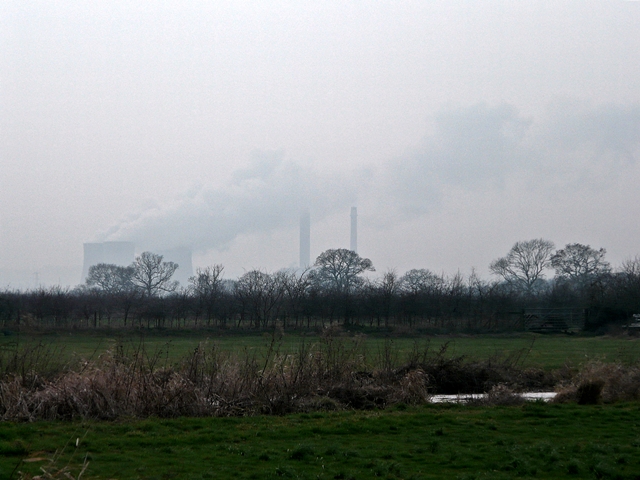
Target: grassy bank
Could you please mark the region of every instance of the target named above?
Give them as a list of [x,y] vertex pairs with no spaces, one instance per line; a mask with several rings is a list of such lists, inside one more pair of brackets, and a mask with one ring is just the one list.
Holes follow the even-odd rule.
[[[77,334],[4,337],[0,352],[0,405],[4,421],[0,423],[0,478],[29,478],[47,472],[43,478],[85,478],[89,479],[250,478],[476,478],[640,478],[640,374],[637,339],[618,337],[542,336],[536,335],[414,338],[353,335],[340,331],[321,336],[223,335],[206,339],[196,336],[98,336]],[[509,395],[492,406],[428,405],[429,393],[486,391],[506,385],[517,390],[532,386],[564,385],[565,404],[536,403],[513,406],[495,406],[510,403]]]
[[379,477],[393,479],[461,478],[608,478],[631,479],[640,477],[640,406],[634,403],[604,406],[552,405],[534,403],[518,407],[400,406],[384,411],[299,414],[281,417],[148,419],[141,421],[4,423],[0,431],[0,478],[18,477],[19,470],[25,478],[42,472],[41,467],[50,472],[66,468],[69,473],[77,475],[87,461],[88,465],[82,478],[154,479],[297,478],[343,479]]

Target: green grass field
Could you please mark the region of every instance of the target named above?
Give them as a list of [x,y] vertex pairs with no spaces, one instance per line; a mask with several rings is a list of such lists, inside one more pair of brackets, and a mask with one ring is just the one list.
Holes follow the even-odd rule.
[[[567,364],[577,366],[589,360],[619,361],[623,363],[634,363],[640,361],[640,338],[628,337],[598,336],[594,337],[582,336],[525,334],[508,335],[442,336],[399,337],[361,336],[359,341],[368,358],[374,361],[384,347],[385,342],[392,342],[393,351],[401,359],[411,351],[416,343],[423,349],[427,344],[432,351],[437,351],[443,345],[448,343],[448,355],[464,355],[472,358],[483,359],[493,356],[519,355],[522,365],[550,369],[559,368]],[[185,334],[177,336],[128,334],[123,336],[63,333],[54,335],[29,335],[0,337],[0,348],[20,342],[25,343],[42,342],[56,349],[58,360],[71,362],[81,359],[93,359],[120,341],[128,348],[138,348],[142,341],[148,352],[160,352],[169,362],[176,361],[188,355],[203,341],[215,344],[223,351],[241,355],[245,350],[261,352],[266,351],[271,342],[270,334],[254,335],[227,335]],[[294,334],[285,334],[277,345],[283,351],[295,351],[301,342],[313,343],[320,339],[316,336],[302,336]],[[353,337],[342,337],[342,341],[353,342]]]
[[[521,406],[506,407],[435,405],[408,407],[402,404],[382,410],[329,412],[235,418],[189,418],[136,420],[12,423],[0,422],[0,478],[30,478],[45,469],[54,478],[63,478],[64,472],[77,476],[85,460],[89,462],[82,479],[316,478],[339,479],[376,477],[393,479],[426,478],[595,478],[640,479],[640,403],[583,406],[534,403]],[[440,336],[418,338],[340,337],[339,341],[358,344],[373,363],[386,348],[401,359],[417,343],[435,351],[448,342],[448,355],[482,359],[495,356],[519,355],[521,365],[555,369],[567,364],[577,367],[591,360],[634,363],[640,359],[640,340],[626,337],[526,335]],[[175,362],[194,350],[201,341],[213,342],[223,351],[240,355],[247,351],[265,354],[272,340],[270,335],[178,336],[157,335],[116,337],[81,334],[3,337],[0,341],[2,351],[9,351],[17,340],[22,344],[42,342],[48,345],[57,362],[70,362],[94,358],[120,342],[126,350],[144,347],[149,352],[161,352],[166,362]],[[294,351],[301,342],[318,342],[320,337],[285,335],[276,345],[282,351]]]
[[[152,479],[259,478],[347,479],[383,478],[398,479],[458,478],[462,479],[555,478],[609,478],[632,479],[640,477],[640,405],[622,404],[608,406],[551,405],[534,403],[519,407],[494,407],[432,406],[401,408],[384,411],[301,414],[282,417],[153,419],[112,423],[65,423],[3,424],[0,430],[0,478],[9,478],[13,470],[36,475],[42,466],[50,472],[68,466],[70,473],[77,475],[85,458],[90,462],[82,478]],[[48,462],[56,451],[56,466]]]

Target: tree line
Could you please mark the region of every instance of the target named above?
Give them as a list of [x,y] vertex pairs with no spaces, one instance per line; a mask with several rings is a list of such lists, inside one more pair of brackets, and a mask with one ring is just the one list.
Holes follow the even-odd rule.
[[[426,269],[412,269],[401,275],[391,269],[374,278],[369,272],[375,272],[372,261],[346,249],[330,249],[318,256],[313,267],[302,270],[282,270],[272,273],[252,269],[236,279],[225,279],[222,264],[200,268],[185,287],[172,279],[178,265],[150,252],[143,252],[130,267],[102,264],[91,266],[85,283],[73,289],[55,287],[21,291],[0,291],[0,324],[5,330],[17,327],[48,328],[239,328],[252,329],[285,328],[317,328],[338,323],[349,327],[424,328],[439,331],[488,331],[521,329],[523,314],[531,308],[565,308],[584,312],[586,328],[597,329],[612,324],[629,322],[633,314],[640,313],[640,257],[628,260],[615,270],[606,260],[606,250],[575,243],[556,250],[552,242],[542,239],[516,242],[508,253],[490,264],[493,280],[482,279],[474,270],[468,276],[439,274]],[[551,278],[544,277],[549,270],[555,271]]]

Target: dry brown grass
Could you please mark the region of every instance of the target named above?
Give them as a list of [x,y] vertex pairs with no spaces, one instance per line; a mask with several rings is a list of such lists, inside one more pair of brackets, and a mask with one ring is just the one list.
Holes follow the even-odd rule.
[[489,406],[504,406],[523,405],[527,400],[506,385],[502,384],[498,384],[491,388],[491,389],[486,395],[481,398],[474,398],[470,399],[466,402],[468,405]]
[[611,403],[622,401],[631,401],[640,400],[640,365],[625,365],[618,363],[607,363],[597,361],[586,364],[570,381],[558,385],[558,394],[555,399],[556,402],[576,402],[580,404]]
[[[78,459],[76,454],[78,445],[84,440],[84,436],[75,438],[75,450],[72,451],[70,455],[66,455],[66,450],[70,448],[74,448],[72,444],[73,439],[70,439],[62,449],[58,450],[51,456],[43,456],[46,452],[33,452],[26,458],[22,459],[21,464],[16,467],[18,480],[57,480],[61,479],[70,480],[80,480],[86,471],[90,463],[86,455],[82,460]],[[44,463],[40,468],[41,474],[35,475],[23,472],[17,469],[24,463],[35,463],[33,462]]]
[[[487,404],[511,404],[519,402],[515,392],[548,390],[561,383],[559,400],[592,403],[600,401],[634,400],[640,398],[640,368],[600,363],[590,364],[568,381],[567,371],[552,373],[541,370],[521,367],[518,355],[481,361],[469,361],[463,357],[452,357],[446,354],[447,346],[431,352],[428,344],[417,347],[402,359],[389,340],[371,359],[361,336],[348,338],[330,330],[315,344],[302,343],[295,352],[283,351],[278,336],[274,335],[264,354],[249,349],[233,354],[223,352],[213,343],[203,343],[180,362],[169,365],[165,351],[146,351],[144,343],[127,349],[119,343],[95,360],[42,375],[33,367],[27,368],[17,363],[0,378],[0,420],[18,420],[91,418],[110,420],[123,417],[233,416],[259,414],[277,414],[316,410],[361,409],[382,408],[392,404],[419,404],[428,402],[431,394],[464,394],[488,392]],[[34,364],[28,355],[16,354],[15,359],[23,358]]]
[[236,355],[220,352],[215,344],[202,344],[180,363],[168,366],[161,352],[148,353],[142,345],[127,352],[119,344],[92,362],[87,362],[77,369],[65,371],[36,383],[26,383],[20,373],[6,374],[0,383],[0,417],[4,420],[66,419],[79,418],[113,419],[121,417],[155,417],[242,415],[259,413],[278,414],[314,409],[365,408],[383,407],[395,402],[418,403],[428,400],[428,377],[419,367],[406,370],[388,368],[369,372],[361,339],[347,339],[327,334],[318,344],[300,344],[297,352],[285,353],[280,350],[281,343],[274,337],[264,356],[248,350]]

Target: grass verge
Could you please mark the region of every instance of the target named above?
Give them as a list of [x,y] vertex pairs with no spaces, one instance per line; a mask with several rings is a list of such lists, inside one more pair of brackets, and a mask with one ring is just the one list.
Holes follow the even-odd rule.
[[31,478],[42,473],[41,466],[50,471],[65,469],[74,479],[84,469],[83,479],[155,479],[256,479],[260,478],[345,479],[375,478],[402,479],[450,478],[458,479],[561,478],[591,478],[634,479],[640,477],[640,408],[639,404],[594,405],[532,403],[513,407],[411,406],[400,405],[384,411],[321,412],[273,417],[146,419],[111,422],[84,421],[68,422],[3,423],[0,432],[0,478]]

